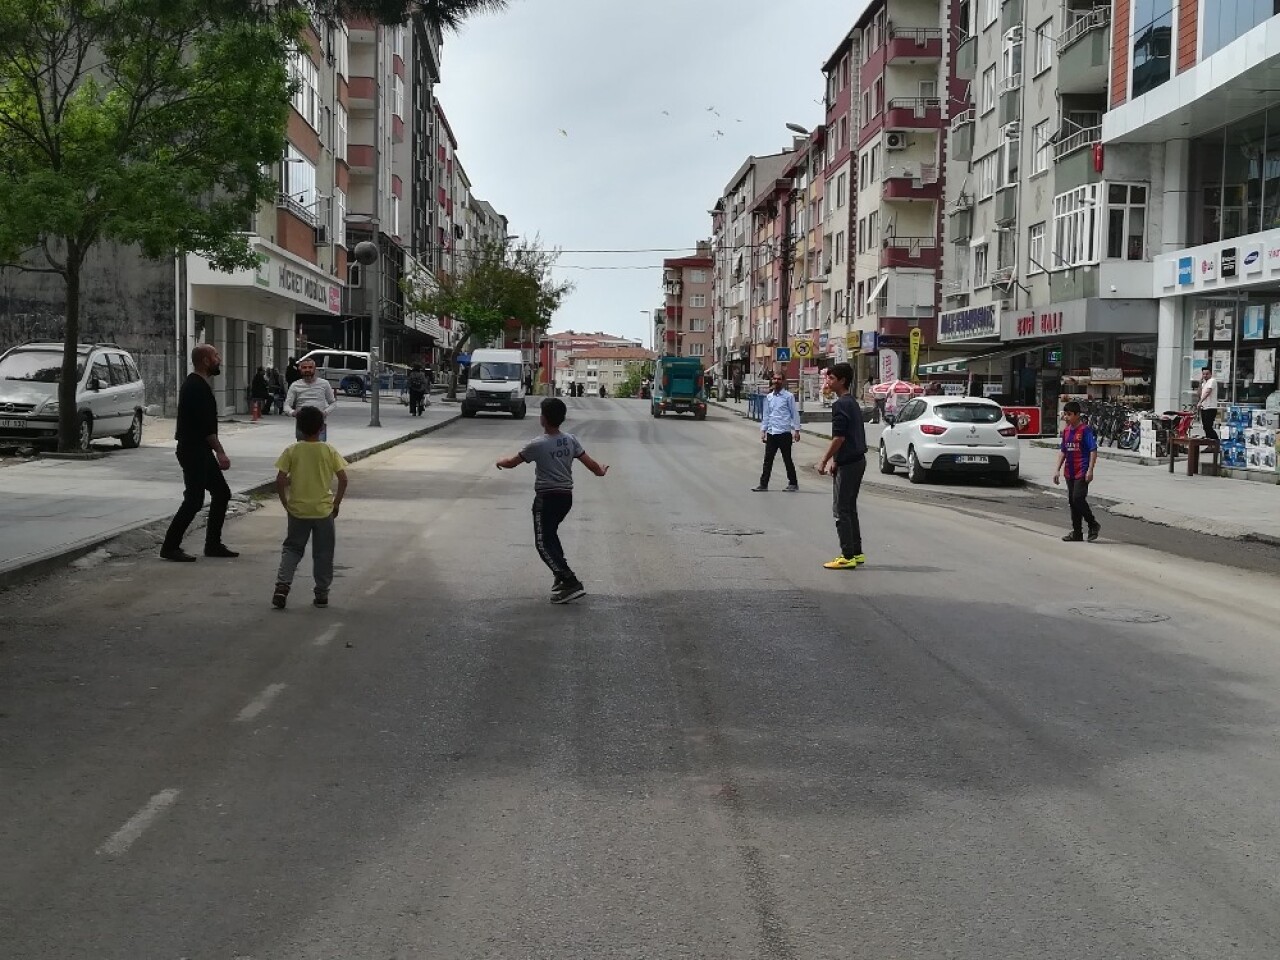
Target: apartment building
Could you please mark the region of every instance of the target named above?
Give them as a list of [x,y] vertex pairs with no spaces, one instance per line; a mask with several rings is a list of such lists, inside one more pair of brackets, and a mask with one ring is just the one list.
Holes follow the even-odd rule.
[[845,361],[849,358],[848,336],[853,318],[849,306],[849,296],[854,280],[854,255],[852,247],[855,174],[852,165],[857,124],[854,104],[860,78],[856,60],[854,32],[845,35],[822,68],[825,81],[825,118],[821,178],[823,182],[820,212],[821,234],[821,265],[819,273],[824,282],[821,288],[816,354],[822,364]]
[[826,269],[826,222],[823,215],[826,182],[824,176],[827,127],[819,126],[809,134],[803,148],[794,153],[792,163],[783,174],[793,181],[791,220],[792,248],[793,257],[790,268],[792,315],[788,329],[793,336],[802,334],[820,343],[820,355],[816,361],[810,361],[808,365],[822,365],[827,340],[840,336],[840,317],[833,318],[833,311],[827,302],[833,278]]
[[714,364],[712,323],[714,286],[712,249],[710,241],[698,241],[694,256],[663,259],[664,322],[661,348],[666,355],[702,357],[704,367]]
[[959,33],[952,38],[959,76],[971,85],[971,103],[958,103],[951,116],[947,182],[946,268],[936,353],[921,368],[925,375],[977,384],[989,395],[1036,410],[1043,430],[1051,431],[1067,397],[1108,396],[1149,408],[1155,355],[1156,311],[1150,292],[1151,256],[1164,188],[1164,150],[1136,142],[1104,150],[1100,131],[1110,94],[1110,9],[1104,6],[1061,4],[1047,0],[979,1],[961,6]]
[[1276,390],[1276,353],[1280,346],[1280,88],[1272,81],[1280,72],[1280,19],[1269,5],[1162,0],[1152,6],[1117,2],[1111,9],[1110,25],[1096,29],[1098,45],[1110,53],[1109,111],[1102,116],[1098,150],[1108,172],[1115,153],[1136,147],[1146,148],[1153,161],[1145,195],[1129,193],[1127,208],[1114,205],[1110,185],[1099,199],[1108,205],[1103,237],[1109,246],[1115,234],[1136,245],[1135,215],[1147,225],[1143,242],[1153,251],[1149,293],[1157,304],[1154,404],[1157,410],[1183,406],[1195,399],[1194,386],[1205,366],[1213,369],[1225,403],[1280,405]]
[[587,396],[598,395],[600,388],[604,387],[609,396],[616,396],[620,385],[626,380],[633,365],[652,362],[656,357],[655,352],[634,346],[597,347],[584,348],[571,353],[556,370],[556,387],[558,392],[567,394],[569,384],[582,384]]

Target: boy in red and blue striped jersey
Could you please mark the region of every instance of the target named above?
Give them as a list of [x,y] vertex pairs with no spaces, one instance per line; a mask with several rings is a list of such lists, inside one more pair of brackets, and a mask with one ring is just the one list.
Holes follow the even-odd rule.
[[1066,542],[1077,542],[1085,539],[1082,530],[1083,524],[1088,523],[1088,541],[1097,541],[1101,529],[1087,501],[1089,485],[1094,480],[1094,471],[1098,455],[1098,442],[1092,427],[1082,420],[1082,406],[1077,401],[1069,401],[1063,407],[1064,428],[1053,481],[1056,486],[1065,474],[1073,531],[1062,538]]

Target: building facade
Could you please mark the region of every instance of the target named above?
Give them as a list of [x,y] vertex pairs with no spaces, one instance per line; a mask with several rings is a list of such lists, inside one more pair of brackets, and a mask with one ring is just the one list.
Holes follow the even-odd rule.
[[664,319],[661,348],[666,355],[702,357],[704,368],[714,364],[712,323],[714,288],[712,247],[709,241],[699,241],[694,256],[663,259]]
[[569,354],[556,370],[556,389],[561,394],[568,394],[569,384],[581,384],[586,396],[598,396],[601,388],[605,389],[608,396],[617,396],[619,387],[627,380],[634,365],[650,363],[657,357],[654,352],[640,347],[630,346],[601,347],[596,346],[577,350]]

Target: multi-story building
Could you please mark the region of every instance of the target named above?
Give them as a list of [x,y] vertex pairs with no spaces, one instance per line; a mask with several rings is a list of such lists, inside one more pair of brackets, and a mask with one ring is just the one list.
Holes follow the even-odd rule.
[[712,327],[713,307],[713,260],[710,241],[698,241],[694,256],[663,259],[664,313],[663,352],[670,355],[702,357],[704,367],[714,364]]
[[592,347],[572,352],[557,369],[556,384],[558,392],[567,393],[569,383],[583,385],[586,396],[598,395],[602,386],[609,396],[616,396],[620,385],[627,379],[633,365],[653,361],[656,355],[652,351],[636,346]]
[[854,281],[853,221],[855,174],[852,168],[853,148],[857,130],[855,103],[860,77],[856,61],[855,35],[851,33],[844,37],[823,66],[825,82],[825,152],[822,159],[821,256],[820,273],[825,282],[822,288],[817,356],[824,362],[839,362],[848,359],[847,335],[853,318],[848,298]]
[[805,139],[794,140],[792,150],[782,156],[776,177],[770,182],[758,182],[756,197],[747,207],[751,225],[750,374],[759,378],[772,373],[776,367],[776,351],[787,337],[785,318],[790,314],[791,211],[793,207],[793,181],[784,173],[808,149]]
[[[789,289],[787,335],[790,340],[799,335],[805,335],[820,345],[818,359],[807,361],[806,366],[821,366],[826,358],[825,348],[840,330],[830,308],[824,309],[824,295],[833,277],[824,271],[824,236],[823,203],[825,191],[823,172],[825,161],[824,147],[827,128],[819,126],[801,141],[782,177],[791,181],[788,212],[789,224],[788,249],[790,260],[786,284]],[[798,358],[784,369],[788,377],[794,377],[803,364]],[[843,307],[843,294],[838,300]]]
[[537,366],[540,374],[535,381],[540,384],[556,382],[557,371],[570,369],[566,366],[572,354],[586,350],[639,348],[643,345],[638,341],[601,332],[589,333],[570,331],[543,334],[538,343],[539,354]]

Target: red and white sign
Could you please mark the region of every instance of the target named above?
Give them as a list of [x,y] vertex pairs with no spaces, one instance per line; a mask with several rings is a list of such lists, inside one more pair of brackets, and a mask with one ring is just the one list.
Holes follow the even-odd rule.
[[879,374],[878,379],[881,383],[885,383],[897,380],[900,375],[900,358],[898,353],[893,350],[884,349],[880,351],[878,359],[878,368]]
[[1042,416],[1040,408],[1032,406],[1004,406],[1003,410],[1007,419],[1017,428],[1019,436],[1037,436],[1041,435]]

